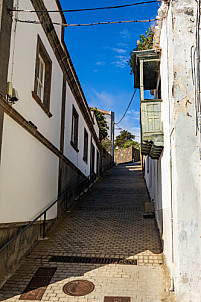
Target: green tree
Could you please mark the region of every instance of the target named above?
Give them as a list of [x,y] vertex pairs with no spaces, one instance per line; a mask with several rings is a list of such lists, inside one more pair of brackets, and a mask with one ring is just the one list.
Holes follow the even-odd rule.
[[115,149],[116,147],[121,148],[129,147],[128,143],[132,144],[129,142],[134,142],[135,136],[136,135],[133,135],[129,132],[125,130],[121,130],[120,133],[120,135],[116,136],[114,144]]
[[107,134],[107,129],[109,129],[107,125],[106,118],[105,120],[104,114],[97,110],[97,108],[95,108],[89,107],[91,111],[93,111],[95,113],[99,127],[99,135],[100,141],[101,141],[107,137],[108,133]]
[[140,144],[138,142],[134,141],[130,141],[125,143],[123,148],[127,148],[131,146],[139,150],[140,150]]
[[153,43],[154,31],[150,26],[145,33],[146,34],[140,35],[140,40],[137,41],[137,45],[130,53],[130,58],[128,62],[131,68],[131,74],[135,73],[134,72],[134,53],[132,52],[137,51],[144,50],[153,49]]

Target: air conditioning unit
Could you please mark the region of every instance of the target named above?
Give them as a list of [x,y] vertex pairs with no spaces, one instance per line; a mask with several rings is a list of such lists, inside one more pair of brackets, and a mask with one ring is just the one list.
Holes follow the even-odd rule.
[[18,101],[19,100],[19,96],[17,91],[14,87],[12,90],[12,94],[11,101],[14,102]]
[[17,102],[19,100],[19,96],[17,91],[14,87],[13,89],[13,84],[11,82],[7,82],[7,98],[8,102],[13,103]]
[[12,96],[12,92],[13,86],[11,82],[7,82],[7,94],[8,98],[11,98]]

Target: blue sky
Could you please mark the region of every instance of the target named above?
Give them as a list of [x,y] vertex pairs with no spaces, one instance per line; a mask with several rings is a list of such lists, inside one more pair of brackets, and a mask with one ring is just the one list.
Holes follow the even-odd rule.
[[[96,107],[101,109],[115,112],[115,121],[118,122],[124,113],[132,96],[134,90],[133,85],[134,80],[132,75],[130,75],[130,68],[127,62],[129,58],[130,51],[135,47],[140,35],[145,33],[151,23],[132,23],[128,24],[103,25],[84,27],[70,27],[65,29],[65,41],[89,106]],[[109,10],[70,13],[66,13],[65,16],[68,23],[85,23],[141,19],[151,19],[156,17],[159,3],[152,3],[132,7]],[[62,9],[73,9],[111,6],[143,2],[143,0],[97,0],[93,1],[89,0],[81,1],[82,0],[71,1],[61,0]],[[129,131],[136,136],[136,140],[139,140],[139,120],[140,116],[139,111],[139,90],[136,95],[126,116],[118,126]],[[115,134],[119,135],[119,130],[115,130]]]

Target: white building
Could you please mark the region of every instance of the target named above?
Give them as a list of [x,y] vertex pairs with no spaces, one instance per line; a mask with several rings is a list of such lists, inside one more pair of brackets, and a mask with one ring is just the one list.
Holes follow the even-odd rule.
[[[98,111],[103,114],[104,117],[107,124],[108,129],[107,130],[107,137],[111,140],[112,144],[112,152],[110,152],[114,160],[114,112],[112,111],[108,111],[101,109],[94,108]],[[93,112],[93,109],[92,110]]]
[[[93,119],[64,41],[64,27],[52,23],[66,24],[63,13],[15,12],[8,13],[7,9],[27,10],[36,11],[56,10],[61,9],[59,0],[41,0],[37,1],[31,0],[0,0],[0,157],[0,242],[2,247],[19,229],[38,215],[62,193],[68,188],[93,173],[98,173],[100,156],[99,129],[96,119]],[[30,247],[40,234],[37,229],[34,234],[33,229],[24,234],[24,247],[21,243],[20,252],[17,248],[17,239],[14,248],[15,258],[12,263],[4,264],[9,256],[9,250],[1,253],[2,266],[0,275],[3,276]],[[58,209],[57,204],[47,212],[47,220],[55,219],[64,206],[62,203]],[[75,196],[77,192],[72,192],[68,202]],[[23,23],[22,20],[30,20],[34,23]]]
[[[199,1],[187,0],[170,1],[162,1],[162,5],[158,12],[158,25],[155,30],[154,51],[136,52],[136,69],[135,76],[138,80],[135,87],[141,88],[141,105],[143,153],[146,157],[145,162],[145,177],[151,200],[155,202],[155,213],[164,246],[164,256],[172,281],[172,287],[175,291],[176,301],[183,302],[198,302],[201,298],[201,157],[200,146],[201,140],[200,115],[201,111],[200,94],[200,14]],[[143,100],[143,89],[155,89],[155,100]],[[151,80],[151,87],[147,87]],[[150,65],[153,72],[150,74]],[[149,80],[147,74],[151,75]]]

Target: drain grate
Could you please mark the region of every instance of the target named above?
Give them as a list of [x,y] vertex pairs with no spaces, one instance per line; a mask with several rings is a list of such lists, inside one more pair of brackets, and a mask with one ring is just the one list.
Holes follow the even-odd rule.
[[40,267],[37,271],[34,276],[29,283],[25,289],[23,294],[20,296],[19,300],[41,300],[44,294],[46,289],[50,282],[56,270],[56,268],[50,268]]
[[143,205],[138,205],[140,206],[126,207],[127,206],[123,207],[82,207],[78,208],[78,211],[98,211],[96,212],[103,211],[142,211],[143,209]]
[[131,302],[131,298],[129,297],[104,297],[104,302]]
[[72,263],[84,263],[89,264],[87,263],[96,264],[116,264],[133,265],[137,265],[137,260],[124,259],[108,258],[99,258],[85,257],[67,256],[58,256],[54,255],[56,256],[51,256],[51,259],[50,257],[49,262],[53,262]]

